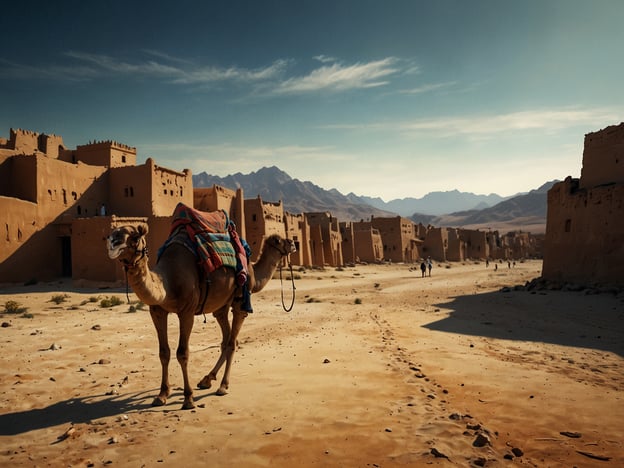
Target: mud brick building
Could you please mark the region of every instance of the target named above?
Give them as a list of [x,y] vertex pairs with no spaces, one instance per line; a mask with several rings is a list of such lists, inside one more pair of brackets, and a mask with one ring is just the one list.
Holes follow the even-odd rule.
[[581,179],[568,177],[562,182],[555,184],[548,192],[547,228],[544,243],[544,259],[542,277],[546,280],[587,284],[609,284],[624,285],[624,122],[585,135]]

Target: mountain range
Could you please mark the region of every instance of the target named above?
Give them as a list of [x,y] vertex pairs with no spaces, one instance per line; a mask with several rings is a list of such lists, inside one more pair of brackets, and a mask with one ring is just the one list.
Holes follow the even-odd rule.
[[522,230],[537,233],[545,232],[547,197],[547,191],[556,181],[547,182],[535,190],[511,197],[502,197],[496,194],[480,195],[456,190],[443,192],[431,192],[420,198],[405,198],[385,202],[381,199],[352,194],[344,195],[335,189],[325,190],[310,182],[294,179],[273,165],[248,174],[238,173],[224,177],[210,175],[204,172],[193,176],[193,186],[197,188],[218,185],[232,189],[242,188],[245,198],[259,197],[268,202],[282,201],[285,211],[292,213],[315,212],[328,212],[341,221],[352,221],[369,220],[371,216],[386,217],[399,215],[425,225],[490,229],[506,232],[512,230]]

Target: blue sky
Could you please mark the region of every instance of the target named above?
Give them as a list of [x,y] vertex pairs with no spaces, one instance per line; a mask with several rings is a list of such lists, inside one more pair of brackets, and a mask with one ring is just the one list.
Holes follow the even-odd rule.
[[456,189],[481,194],[509,195],[534,189],[548,180],[580,176],[584,134],[624,121],[623,0],[371,1],[199,1],[195,2],[83,1],[36,2],[25,0],[3,5],[0,50],[0,135],[8,137],[10,127],[60,135],[70,149],[93,140],[114,140],[137,147],[139,163],[152,156],[162,166],[224,176],[275,165],[297,179],[342,192],[390,199],[422,196],[431,191]]

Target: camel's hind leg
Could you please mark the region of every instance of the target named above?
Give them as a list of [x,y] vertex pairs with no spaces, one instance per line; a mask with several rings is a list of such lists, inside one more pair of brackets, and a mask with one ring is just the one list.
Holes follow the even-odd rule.
[[244,321],[248,314],[240,310],[238,305],[233,308],[233,317],[231,327],[227,316],[227,308],[222,316],[220,311],[215,315],[221,327],[223,335],[223,339],[221,347],[221,353],[219,359],[210,373],[203,378],[199,384],[200,388],[210,388],[211,381],[216,379],[217,374],[224,362],[226,363],[224,374],[219,388],[216,393],[218,395],[225,395],[229,386],[229,375],[234,355],[237,345],[237,338]]
[[230,324],[228,318],[229,304],[228,304],[213,314],[220,327],[222,335],[222,339],[220,349],[220,354],[218,359],[212,370],[206,375],[202,379],[198,384],[199,389],[211,389],[212,381],[216,380],[217,374],[222,366],[226,359],[225,352],[227,341],[230,335]]
[[229,376],[234,355],[237,345],[237,338],[245,319],[249,313],[241,311],[239,307],[235,307],[233,311],[233,316],[230,334],[225,350],[226,360],[226,365],[220,386],[216,393],[219,395],[223,395],[227,394],[227,390],[229,387]]
[[167,399],[170,394],[170,387],[168,377],[168,366],[170,359],[170,350],[168,342],[167,327],[167,312],[158,306],[150,306],[150,314],[156,329],[159,345],[159,356],[161,364],[161,383],[159,395],[152,401],[152,406],[161,406],[166,404]]

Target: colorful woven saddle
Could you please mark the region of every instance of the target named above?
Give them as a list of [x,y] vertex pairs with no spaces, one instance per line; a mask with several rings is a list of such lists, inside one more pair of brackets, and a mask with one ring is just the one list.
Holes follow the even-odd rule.
[[247,243],[239,237],[234,224],[224,210],[212,212],[203,212],[179,203],[174,210],[172,224],[169,236],[158,252],[158,259],[167,247],[174,243],[182,244],[195,255],[206,274],[224,266],[232,268],[236,271],[237,283],[242,286],[246,283],[248,275],[248,263],[251,252]]

